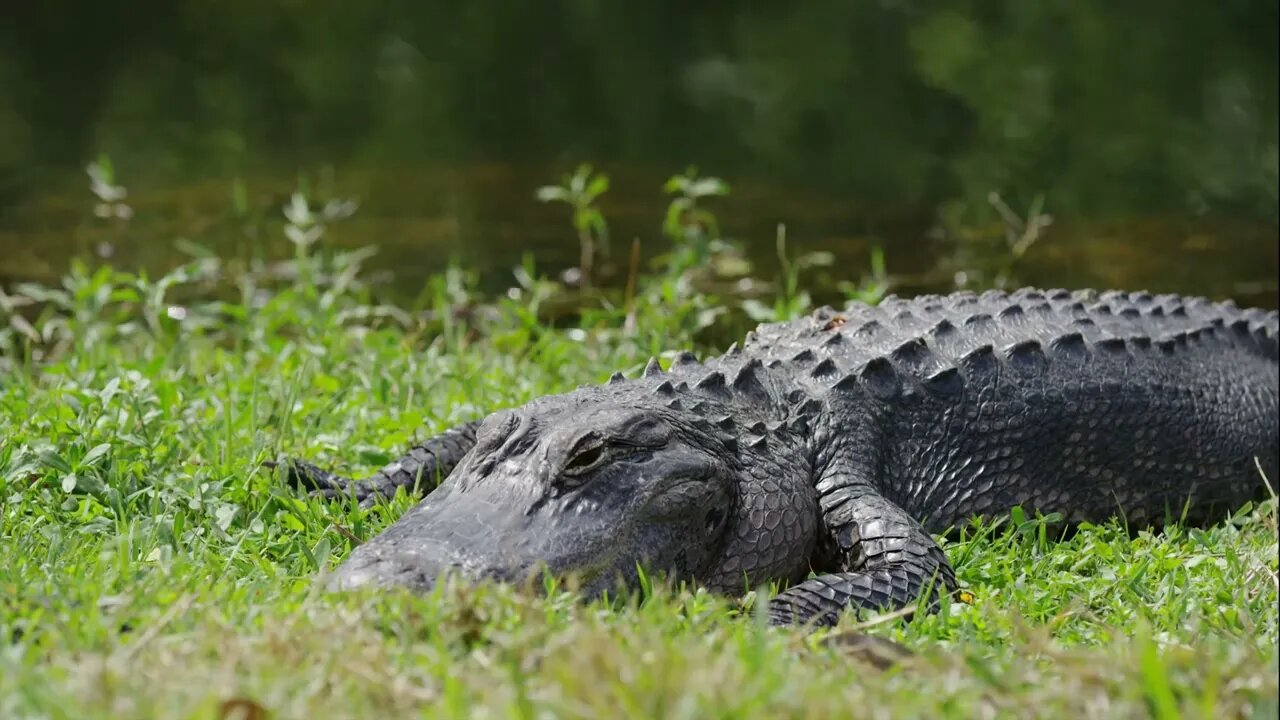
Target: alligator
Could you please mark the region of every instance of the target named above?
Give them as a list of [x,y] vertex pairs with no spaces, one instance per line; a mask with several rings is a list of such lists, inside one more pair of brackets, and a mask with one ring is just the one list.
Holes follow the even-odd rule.
[[355,549],[330,576],[330,586],[432,588],[445,574],[515,583],[541,571],[574,576],[586,597],[638,584],[643,571],[655,571],[728,595],[773,582],[784,588],[767,603],[772,624],[833,625],[845,611],[934,608],[958,589],[956,575],[935,538],[979,518],[1007,516],[1015,507],[1060,518],[1064,527],[1122,517],[1131,528],[1213,523],[1265,493],[1278,465],[1278,313],[1199,298],[1145,293],[1022,289],[853,303],[839,311],[825,307],[792,322],[763,324],[717,358],[679,353],[665,370],[656,358],[631,379],[617,372],[607,381],[502,410],[429,439],[365,480],[351,481],[297,459],[284,463],[287,477],[322,496],[355,498],[365,505],[398,491],[433,490],[385,531]]

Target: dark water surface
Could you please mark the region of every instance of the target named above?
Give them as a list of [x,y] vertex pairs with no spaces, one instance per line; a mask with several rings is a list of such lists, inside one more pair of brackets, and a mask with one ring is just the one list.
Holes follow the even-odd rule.
[[[0,30],[0,280],[55,279],[75,256],[161,270],[181,260],[173,240],[185,237],[231,256],[288,257],[281,209],[302,178],[312,198],[358,198],[356,214],[332,225],[321,242],[327,247],[379,246],[371,267],[390,271],[396,292],[408,297],[452,258],[482,272],[487,287],[501,288],[526,251],[549,273],[575,265],[578,251],[566,208],[535,201],[533,190],[589,160],[614,180],[601,205],[609,221],[617,267],[636,237],[646,257],[664,252],[662,181],[691,164],[732,183],[732,195],[712,201],[726,235],[746,244],[762,276],[772,275],[776,227],[783,222],[793,250],[830,249],[838,262],[810,280],[826,285],[864,273],[870,248],[880,246],[904,290],[947,289],[961,276],[980,283],[1003,271],[1012,282],[1058,286],[1104,286],[1201,293],[1276,307],[1278,255],[1276,2],[1183,3],[1080,1],[1069,3],[940,3],[799,1],[785,5],[575,2],[358,3],[190,0],[20,3]],[[1054,224],[1012,265],[992,192],[1020,216],[1041,199]],[[97,217],[85,164],[107,156],[126,195],[127,219]]]

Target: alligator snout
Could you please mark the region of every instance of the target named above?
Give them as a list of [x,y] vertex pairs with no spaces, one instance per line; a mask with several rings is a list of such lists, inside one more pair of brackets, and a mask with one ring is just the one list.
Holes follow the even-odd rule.
[[329,577],[328,586],[334,590],[356,590],[364,588],[401,587],[416,591],[429,591],[444,577],[454,575],[469,581],[490,580],[515,583],[524,580],[536,566],[536,554],[529,554],[527,536],[520,532],[526,519],[518,513],[509,512],[478,494],[450,494],[447,490],[432,496],[386,532],[355,548],[347,560]]

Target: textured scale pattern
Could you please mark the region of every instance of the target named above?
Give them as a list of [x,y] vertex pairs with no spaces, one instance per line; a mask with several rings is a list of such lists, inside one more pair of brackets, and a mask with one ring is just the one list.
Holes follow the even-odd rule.
[[1166,509],[1177,514],[1196,491],[1194,506],[1205,510],[1252,495],[1258,484],[1252,455],[1268,448],[1275,457],[1277,313],[1177,296],[1118,292],[1022,290],[887,300],[875,307],[852,303],[842,314],[826,308],[799,322],[761,326],[745,345],[742,353],[817,368],[829,361],[835,368],[801,377],[816,394],[831,393],[832,378],[850,377],[892,409],[880,440],[896,445],[883,470],[880,489],[937,532],[976,515],[1004,512],[1014,505],[1065,513],[1068,521],[1106,518],[1123,509],[1136,524],[1162,520]]
[[[957,585],[953,569],[931,536],[980,516],[1003,515],[1015,506],[1061,515],[1070,523],[1122,516],[1137,527],[1176,519],[1209,523],[1265,491],[1259,471],[1277,477],[1280,391],[1277,313],[1196,298],[1140,293],[1026,289],[885,300],[876,307],[855,303],[839,311],[826,307],[793,322],[762,325],[722,356],[699,361],[692,353],[679,353],[667,371],[655,360],[635,379],[616,374],[605,384],[545,398],[490,419],[474,452],[477,424],[469,424],[427,441],[367,481],[351,482],[296,461],[290,468],[295,480],[331,496],[351,492],[364,502],[458,468],[444,485],[383,535],[358,548],[337,575],[349,585],[411,577],[424,587],[436,566],[429,565],[444,522],[470,532],[445,506],[460,495],[496,487],[491,475],[513,484],[463,520],[510,498],[511,513],[531,517],[535,508],[515,501],[542,493],[526,465],[538,450],[537,483],[552,482],[547,458],[560,458],[591,424],[646,409],[677,430],[710,465],[735,472],[732,492],[706,517],[730,519],[714,544],[689,536],[689,548],[668,564],[717,591],[736,592],[774,579],[791,584],[769,606],[772,622],[833,623],[844,609],[878,609],[933,602]],[[586,489],[549,499],[548,524],[521,531],[551,535],[550,548],[578,543],[583,508],[602,508],[614,486],[586,485]],[[447,564],[474,568],[476,575],[504,576],[507,559],[478,559],[487,548]],[[520,459],[500,447],[511,434],[520,432]],[[617,543],[604,542],[581,552],[617,554]],[[625,549],[644,557],[646,547]]]

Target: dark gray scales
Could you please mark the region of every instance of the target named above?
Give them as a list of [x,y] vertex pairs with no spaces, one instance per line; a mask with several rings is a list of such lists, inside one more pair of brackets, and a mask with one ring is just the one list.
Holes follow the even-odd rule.
[[789,585],[769,607],[774,622],[833,622],[844,608],[879,609],[907,605],[957,586],[950,565],[930,534],[1013,509],[1059,513],[1071,523],[1123,516],[1133,525],[1160,525],[1168,519],[1210,523],[1266,491],[1259,467],[1274,479],[1278,462],[1277,313],[1192,298],[1138,293],[1024,290],[886,300],[876,307],[855,303],[840,311],[824,308],[794,322],[763,325],[725,355],[700,362],[685,352],[665,372],[654,362],[641,375],[543,398],[433,437],[366,481],[347,481],[296,461],[290,465],[295,480],[331,496],[351,494],[367,503],[396,489],[441,485],[383,534],[356,549],[333,577],[339,587],[404,585],[427,589],[445,572],[515,581],[542,567],[579,576],[588,594],[636,583],[636,563],[730,594],[772,580]]

